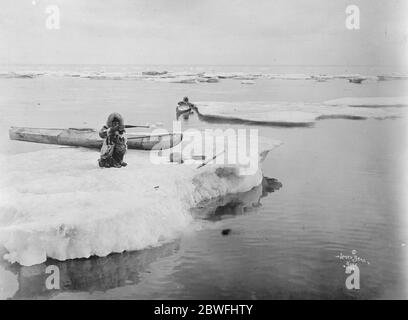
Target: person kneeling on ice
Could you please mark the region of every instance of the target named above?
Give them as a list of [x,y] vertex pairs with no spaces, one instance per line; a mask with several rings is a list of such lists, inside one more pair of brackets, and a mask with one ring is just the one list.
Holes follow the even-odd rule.
[[100,167],[114,167],[119,168],[128,165],[123,160],[125,154],[127,150],[127,140],[125,134],[125,129],[123,117],[118,113],[113,113],[109,115],[106,123],[99,132],[99,136],[104,139],[103,142],[100,159],[98,161]]

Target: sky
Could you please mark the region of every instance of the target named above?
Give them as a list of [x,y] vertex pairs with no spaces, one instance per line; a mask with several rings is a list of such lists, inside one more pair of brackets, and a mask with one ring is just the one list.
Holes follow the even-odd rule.
[[[0,0],[0,64],[203,64],[226,65],[240,64],[251,65],[408,65],[408,1],[401,0],[245,0],[25,0]],[[345,25],[346,7],[352,3],[360,8],[360,30],[348,30]],[[50,4],[58,7],[60,18],[59,29],[48,29],[45,24],[49,16],[45,11]]]

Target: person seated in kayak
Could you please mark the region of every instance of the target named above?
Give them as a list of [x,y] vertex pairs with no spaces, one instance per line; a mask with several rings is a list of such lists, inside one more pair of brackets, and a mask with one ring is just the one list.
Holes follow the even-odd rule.
[[124,156],[127,150],[127,140],[125,134],[125,129],[123,117],[118,113],[113,113],[109,115],[106,123],[99,132],[99,136],[104,139],[103,144],[101,150],[101,154],[100,158],[98,162],[100,167],[114,167],[119,168],[128,164],[123,161]]
[[189,98],[187,97],[188,96],[184,97],[182,101],[178,102],[178,105],[181,106],[187,106],[191,107],[195,106],[193,104],[189,102]]

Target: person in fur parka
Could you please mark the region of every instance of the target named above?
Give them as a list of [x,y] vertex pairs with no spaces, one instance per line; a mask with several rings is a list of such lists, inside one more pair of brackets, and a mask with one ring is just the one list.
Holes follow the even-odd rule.
[[98,162],[100,167],[112,167],[119,168],[128,164],[123,161],[125,154],[127,150],[127,141],[125,133],[124,118],[117,112],[110,114],[107,120],[106,125],[103,126],[99,132],[99,136],[103,139],[103,144],[101,150],[101,154],[100,158]]

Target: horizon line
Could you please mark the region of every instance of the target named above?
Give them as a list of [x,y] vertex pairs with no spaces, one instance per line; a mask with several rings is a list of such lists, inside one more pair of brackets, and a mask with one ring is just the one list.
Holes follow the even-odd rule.
[[164,63],[151,63],[153,64],[145,63],[82,63],[8,63],[0,62],[0,65],[4,66],[5,65],[93,65],[107,66],[111,65],[114,66],[239,66],[262,67],[285,66],[311,66],[334,67],[338,66],[361,67],[396,67],[394,66],[403,67],[407,67],[408,64],[287,64],[289,63],[281,64],[224,64],[192,63],[183,64],[175,63],[168,64]]

